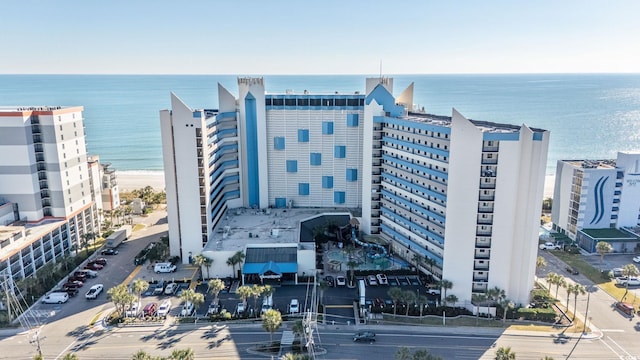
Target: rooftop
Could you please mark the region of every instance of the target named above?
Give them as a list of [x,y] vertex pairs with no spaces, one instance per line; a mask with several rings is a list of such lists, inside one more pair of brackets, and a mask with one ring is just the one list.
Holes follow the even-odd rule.
[[[57,228],[67,221],[58,219],[50,218],[52,219],[46,219],[38,223],[25,223],[24,226],[20,225],[6,226],[0,226],[0,242],[13,239],[10,244],[4,245],[0,249],[0,259],[4,259],[27,246],[36,240],[51,232],[56,228]],[[24,237],[22,235],[24,230]]]
[[603,228],[601,229],[582,229],[581,231],[587,235],[595,239],[610,240],[617,240],[622,239],[633,240],[637,240],[637,237],[627,232],[614,228]]
[[[446,127],[450,127],[452,119],[450,116],[437,115],[418,112],[409,112],[407,118],[408,120]],[[503,133],[517,133],[521,130],[521,126],[517,125],[497,123],[485,121],[469,119],[473,124],[484,132]],[[535,132],[543,132],[547,130],[535,128],[529,128]]]
[[579,168],[588,169],[612,169],[616,168],[616,160],[608,160],[563,160],[563,162],[567,163]]
[[[301,222],[315,218],[321,215],[342,216],[351,216],[344,209],[326,208],[302,208],[280,209],[268,209],[262,210],[258,209],[238,208],[228,210],[217,225],[211,238],[205,247],[203,251],[236,251],[243,250],[249,245],[286,244],[298,244],[301,232]],[[314,242],[304,242],[299,246],[314,248]],[[303,235],[308,234],[303,228]]]

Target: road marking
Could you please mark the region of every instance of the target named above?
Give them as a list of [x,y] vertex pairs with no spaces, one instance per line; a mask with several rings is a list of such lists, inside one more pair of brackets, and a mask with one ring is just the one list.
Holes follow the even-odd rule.
[[353,305],[325,305],[325,308],[346,308],[350,309],[353,308]]
[[138,265],[131,273],[123,282],[122,284],[126,285],[141,271],[142,267],[142,265]]
[[629,358],[633,358],[634,357],[621,346],[615,341],[610,337],[607,339],[609,340],[613,343],[621,350],[628,355]]
[[89,324],[89,326],[93,326],[98,319],[102,314],[102,312],[100,312],[94,316],[91,320]]
[[621,329],[599,329],[603,332],[625,332],[625,330]]

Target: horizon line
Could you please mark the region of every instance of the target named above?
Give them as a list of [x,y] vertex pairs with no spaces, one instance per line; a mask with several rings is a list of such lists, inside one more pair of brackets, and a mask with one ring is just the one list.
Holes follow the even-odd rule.
[[[40,76],[46,75],[55,76],[73,76],[75,75],[84,76],[88,75],[93,76],[362,76],[381,77],[380,74],[352,73],[251,73],[242,74],[240,73],[146,73],[0,73],[0,76],[25,76],[29,75]],[[640,72],[503,72],[505,73],[498,72],[476,73],[472,72],[448,73],[396,73],[382,74],[382,77],[420,75],[428,75],[432,76],[443,75],[535,75],[640,75]]]

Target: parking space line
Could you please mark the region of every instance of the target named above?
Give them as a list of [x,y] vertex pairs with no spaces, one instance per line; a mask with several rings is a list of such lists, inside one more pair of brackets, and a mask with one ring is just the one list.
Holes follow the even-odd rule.
[[141,270],[142,269],[142,265],[138,265],[131,273],[123,282],[122,284],[123,284],[127,285]]
[[328,308],[346,308],[350,309],[353,308],[353,304],[349,305],[326,305],[323,307]]

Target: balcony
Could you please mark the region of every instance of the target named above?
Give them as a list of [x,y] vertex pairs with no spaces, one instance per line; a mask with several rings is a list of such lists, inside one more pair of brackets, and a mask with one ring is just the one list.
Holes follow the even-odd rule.
[[495,189],[496,185],[495,182],[481,182],[480,187],[480,189]]
[[478,215],[477,220],[477,224],[486,225],[492,225],[493,221],[493,218],[491,217],[484,217],[480,215]]
[[475,262],[474,263],[474,270],[478,270],[483,271],[489,270],[489,261],[477,261]]
[[496,158],[482,158],[481,163],[482,164],[496,164],[498,163],[498,159]]
[[488,249],[476,249],[475,252],[475,258],[478,259],[489,259],[490,257],[490,250]]
[[478,248],[490,248],[491,246],[491,238],[489,237],[476,237],[475,247]]
[[485,145],[482,149],[483,152],[498,152],[499,150],[499,146],[490,146]]
[[476,282],[487,282],[488,280],[488,273],[484,271],[482,275],[475,273],[474,272],[473,281]]
[[492,203],[491,205],[487,205],[485,206],[479,205],[478,208],[478,212],[481,213],[491,213],[494,211],[494,207]]

